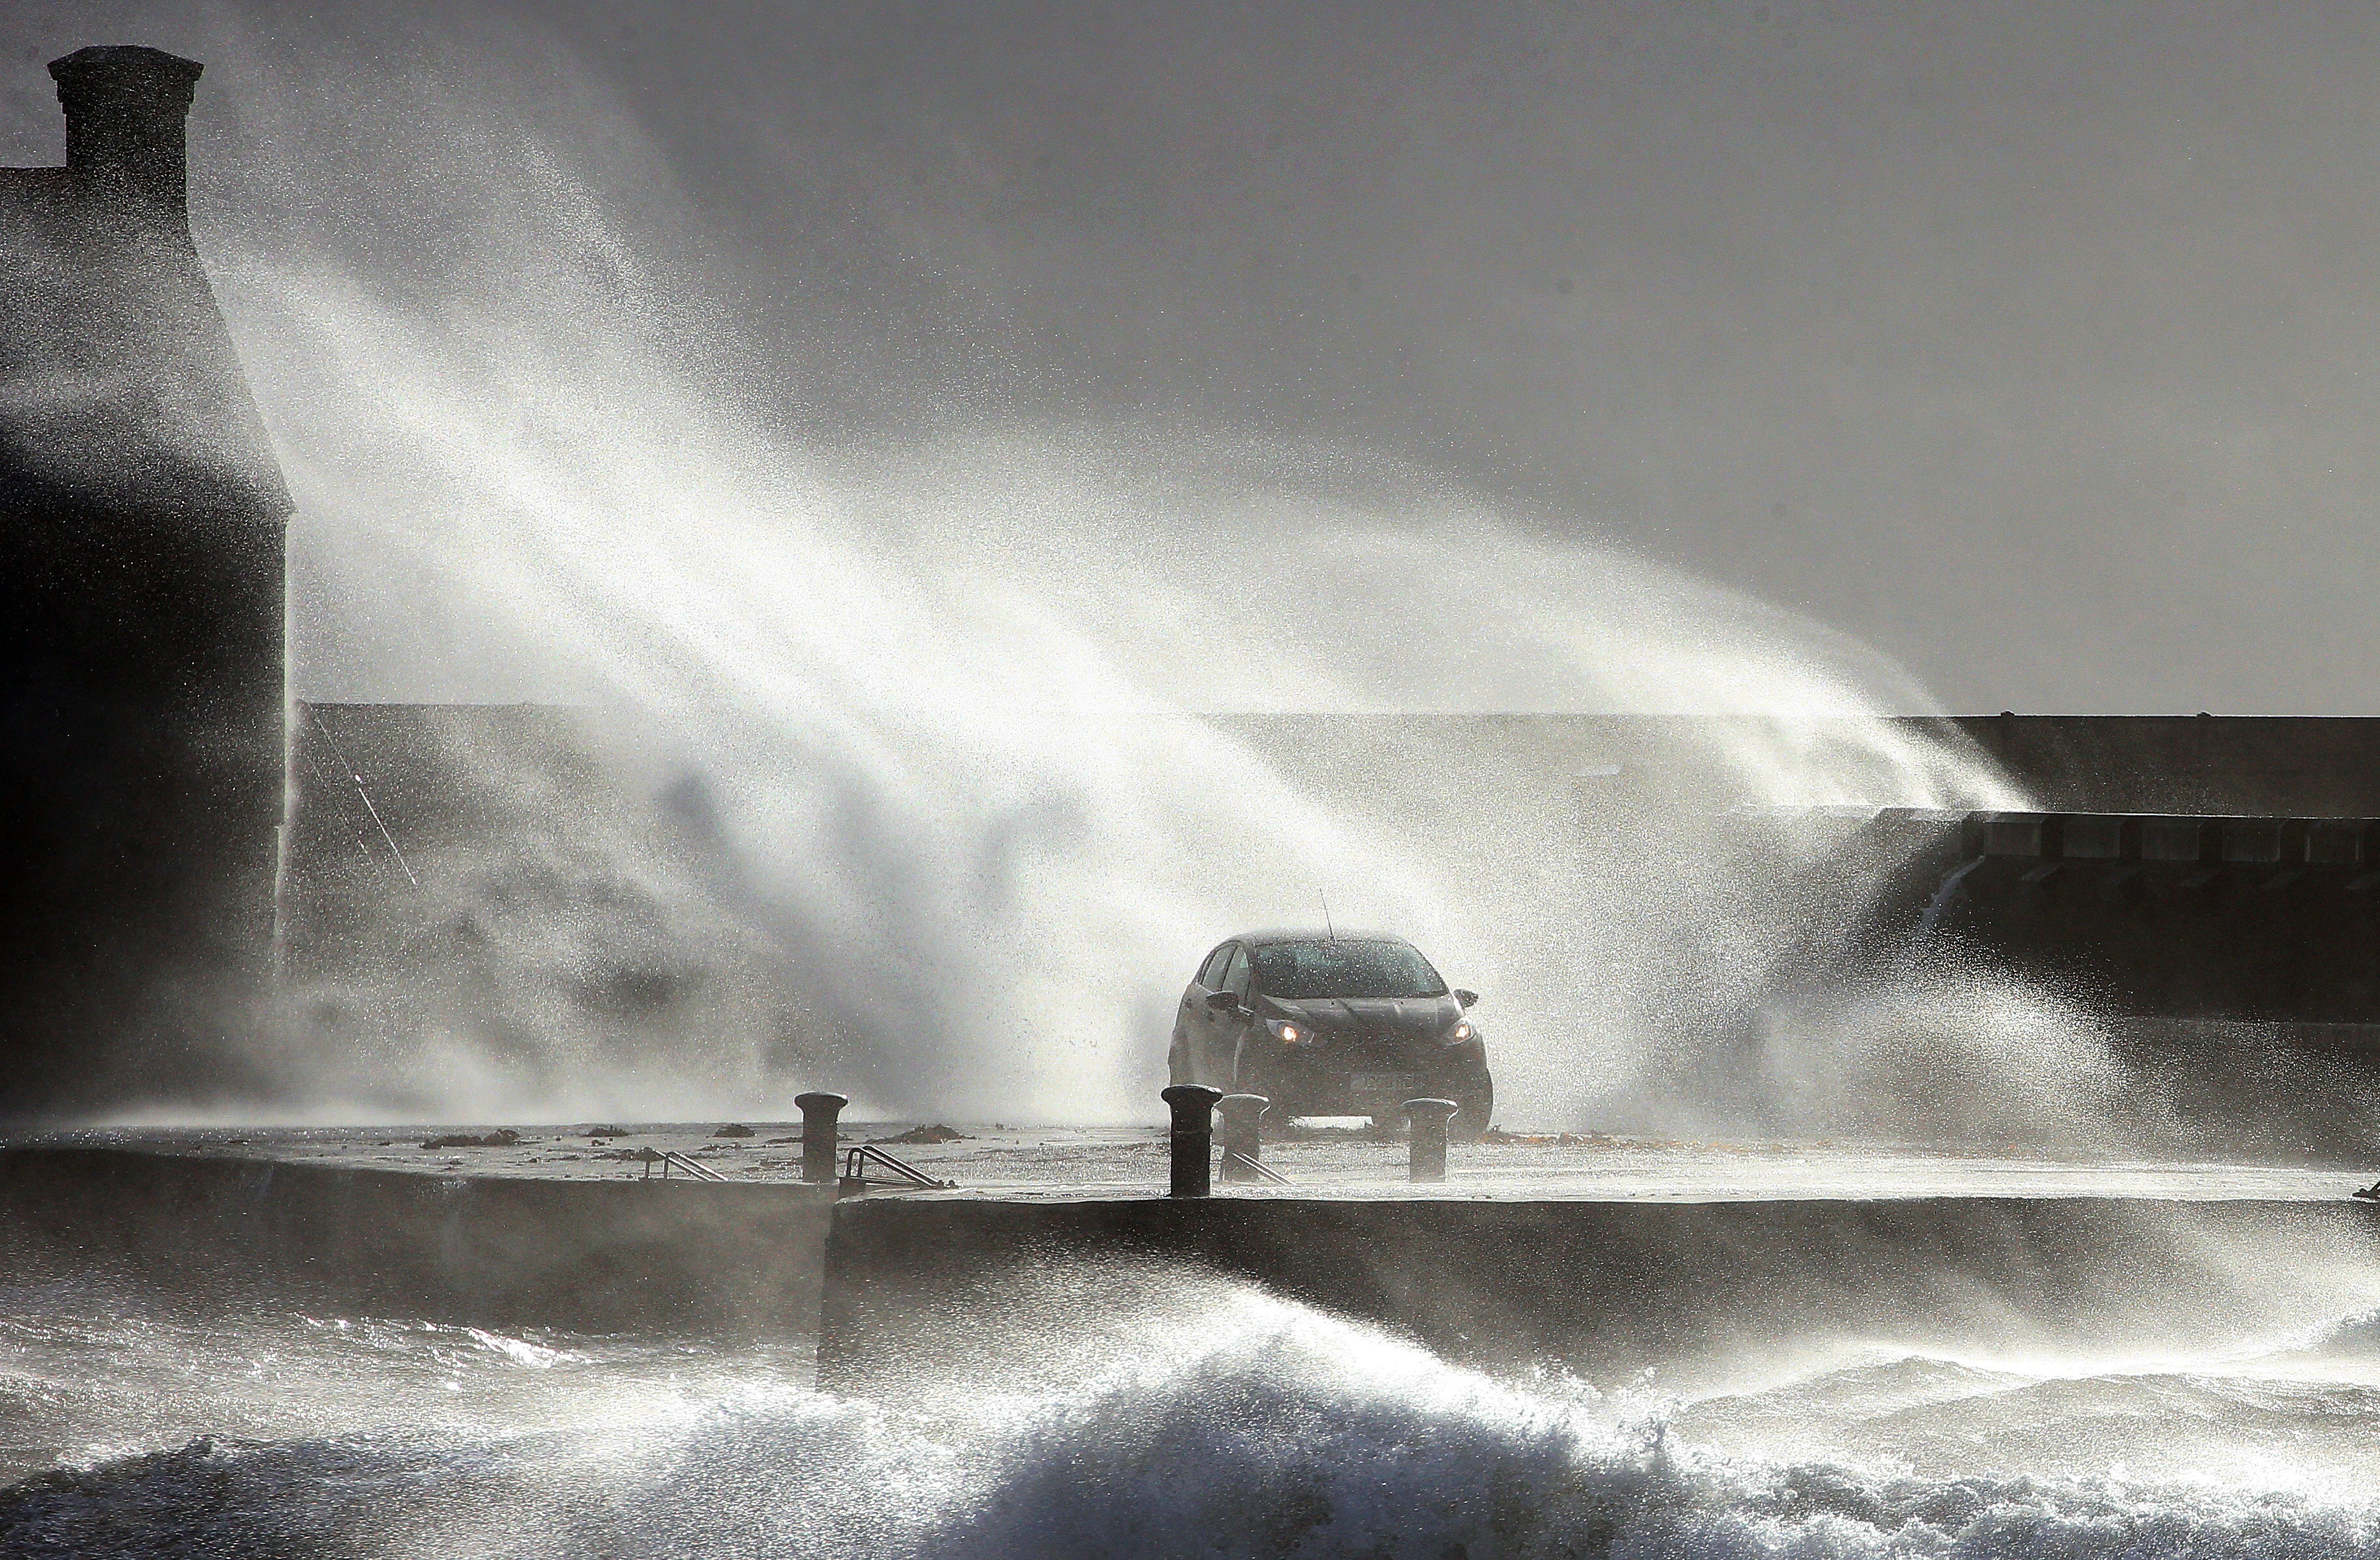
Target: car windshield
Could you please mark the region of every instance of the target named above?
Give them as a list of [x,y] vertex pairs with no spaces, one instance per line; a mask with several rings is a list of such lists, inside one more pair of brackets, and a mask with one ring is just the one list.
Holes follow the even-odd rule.
[[1330,998],[1437,998],[1448,994],[1446,986],[1424,958],[1413,948],[1398,942],[1346,940],[1265,944],[1252,949],[1257,991],[1289,1000]]

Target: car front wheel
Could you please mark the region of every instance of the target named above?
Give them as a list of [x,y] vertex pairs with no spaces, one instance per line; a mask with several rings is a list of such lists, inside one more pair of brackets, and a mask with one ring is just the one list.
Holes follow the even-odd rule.
[[1460,1080],[1452,1092],[1459,1107],[1449,1123],[1450,1137],[1458,1141],[1475,1142],[1487,1131],[1491,1122],[1494,1102],[1493,1078],[1482,1065]]

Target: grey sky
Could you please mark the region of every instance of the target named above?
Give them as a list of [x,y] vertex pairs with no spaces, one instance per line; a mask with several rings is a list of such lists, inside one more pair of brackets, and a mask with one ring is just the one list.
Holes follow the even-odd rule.
[[[2370,713],[2380,653],[2372,362],[2380,325],[2380,12],[2365,6],[1673,3],[1637,6],[886,4],[181,6],[17,0],[0,13],[0,163],[55,161],[59,129],[43,62],[88,42],[152,42],[206,61],[194,128],[194,200],[204,241],[307,250],[428,293],[487,286],[516,256],[475,251],[446,203],[511,127],[525,126],[611,212],[628,259],[690,309],[724,311],[756,345],[738,379],[805,432],[862,446],[981,423],[1194,424],[1342,439],[1479,489],[1545,530],[1591,532],[1803,611],[1876,644],[1960,708]],[[538,265],[620,264],[545,251]]]

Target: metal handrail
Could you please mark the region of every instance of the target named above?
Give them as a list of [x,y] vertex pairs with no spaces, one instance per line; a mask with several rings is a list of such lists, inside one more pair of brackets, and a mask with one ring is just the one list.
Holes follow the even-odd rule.
[[662,1178],[667,1180],[673,1167],[686,1171],[696,1179],[721,1183],[728,1182],[730,1179],[674,1151],[658,1151],[647,1147],[642,1155],[645,1166],[644,1179],[651,1179],[653,1163],[658,1162],[662,1166]]
[[870,1162],[880,1164],[911,1184],[926,1189],[941,1190],[956,1189],[957,1182],[934,1179],[897,1157],[872,1144],[859,1144],[846,1151],[844,1178],[847,1181],[865,1182],[865,1165]]
[[1254,1171],[1266,1179],[1275,1184],[1285,1186],[1295,1184],[1258,1160],[1233,1150],[1225,1149],[1221,1156],[1226,1167],[1235,1165]]

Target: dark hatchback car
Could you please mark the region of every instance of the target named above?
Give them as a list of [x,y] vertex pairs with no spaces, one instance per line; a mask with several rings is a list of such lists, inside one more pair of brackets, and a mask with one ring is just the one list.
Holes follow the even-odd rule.
[[1172,1081],[1264,1095],[1273,1102],[1269,1119],[1323,1115],[1367,1115],[1385,1126],[1407,1099],[1435,1096],[1458,1102],[1451,1131],[1474,1138],[1488,1126],[1494,1094],[1481,1035],[1465,1015],[1476,994],[1451,989],[1416,949],[1391,936],[1276,931],[1247,934],[1226,941],[1208,955],[1181,998],[1170,1054]]

